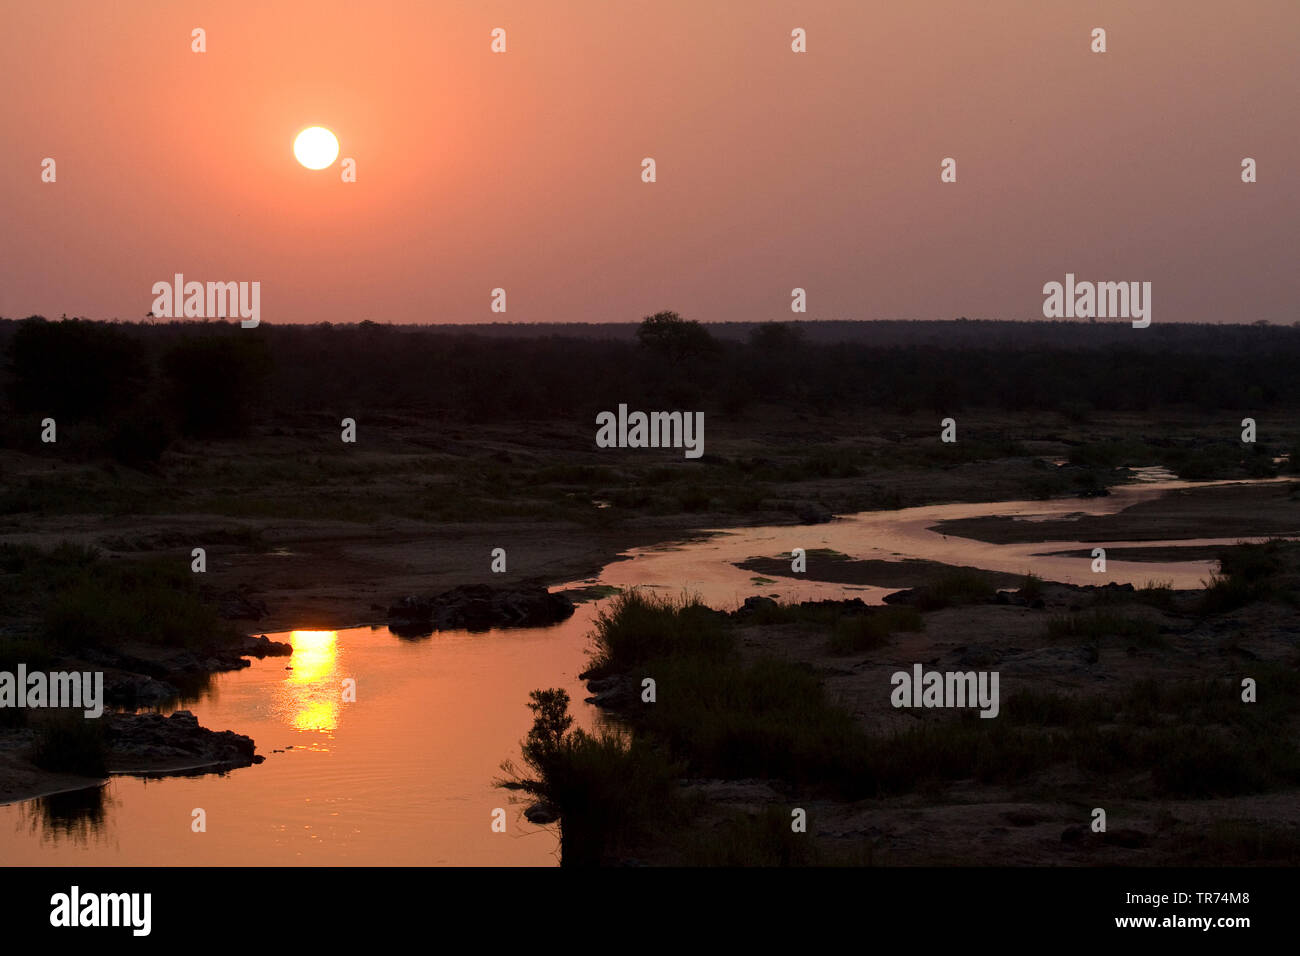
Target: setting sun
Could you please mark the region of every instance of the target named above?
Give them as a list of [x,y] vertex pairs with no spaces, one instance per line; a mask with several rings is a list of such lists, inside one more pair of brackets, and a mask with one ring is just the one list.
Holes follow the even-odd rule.
[[339,142],[331,131],[323,127],[310,127],[299,133],[294,142],[294,155],[304,167],[315,170],[324,169],[333,163],[339,152]]

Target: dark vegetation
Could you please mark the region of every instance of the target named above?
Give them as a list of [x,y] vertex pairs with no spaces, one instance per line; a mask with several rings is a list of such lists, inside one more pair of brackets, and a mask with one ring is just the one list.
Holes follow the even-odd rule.
[[[1004,684],[1001,720],[982,720],[972,712],[928,712],[913,730],[874,736],[827,697],[819,677],[807,664],[767,657],[746,660],[740,653],[736,627],[800,623],[831,632],[831,648],[846,651],[883,646],[895,632],[923,627],[922,614],[912,607],[863,608],[857,613],[834,612],[833,602],[795,606],[753,601],[743,616],[718,613],[691,599],[672,601],[632,590],[621,594],[597,617],[588,679],[622,679],[638,690],[643,677],[656,679],[657,700],[646,704],[633,694],[621,709],[631,732],[597,739],[569,729],[567,698],[554,691],[533,694],[538,721],[523,750],[534,776],[526,788],[550,801],[561,815],[566,842],[576,828],[584,829],[576,862],[606,862],[637,852],[637,833],[666,833],[661,824],[686,806],[670,785],[674,777],[775,780],[785,792],[846,801],[928,790],[964,779],[1007,786],[1024,795],[1068,800],[1073,790],[1054,770],[1086,780],[1097,795],[1147,800],[1221,798],[1300,786],[1300,752],[1285,729],[1300,720],[1300,672],[1294,663],[1251,661],[1250,674],[1269,692],[1244,705],[1239,677],[1138,680],[1093,695]],[[736,816],[704,831],[675,828],[669,858],[696,863],[825,863],[807,842],[791,838],[788,807],[770,807],[760,816]],[[1221,573],[1206,594],[1204,615],[1260,599],[1295,602],[1300,543],[1272,541],[1224,549]],[[1090,609],[1049,619],[1048,639],[1097,644],[1114,638],[1125,644],[1159,641],[1158,629],[1145,608],[1164,605],[1169,588],[1154,583],[1119,607],[1111,597]],[[1216,834],[1231,862],[1292,858],[1295,839],[1235,825]],[[662,799],[636,800],[624,790],[629,780]],[[973,598],[972,587],[952,585],[953,600]],[[1044,583],[1028,575],[1022,592],[1041,593]]]
[[[551,335],[519,326],[511,336],[375,324],[241,327],[227,322],[103,323],[80,320],[0,320],[0,350],[4,355],[4,444],[23,448],[39,442],[39,420],[51,416],[60,423],[60,442],[137,467],[149,466],[178,438],[230,438],[301,412],[322,413],[334,420],[400,411],[471,423],[567,419],[593,421],[596,413],[626,401],[634,408],[685,408],[738,418],[765,402],[813,412],[872,410],[960,415],[980,410],[1055,411],[1078,423],[1092,415],[1180,406],[1232,418],[1300,407],[1300,382],[1293,373],[1300,355],[1300,328],[1167,325],[1137,332],[1101,324],[968,322],[755,325],[739,340],[718,336],[708,327],[665,311],[613,339],[576,327]],[[1134,454],[1152,464],[1147,450],[1116,446],[1078,453],[1091,464],[1120,464]],[[1248,471],[1264,472],[1272,457],[1240,443],[1224,445]],[[1190,472],[1222,467],[1185,448],[1169,459]],[[827,475],[849,475],[859,462],[833,457],[811,459]],[[1000,451],[991,447],[964,451],[986,457]]]
[[104,776],[107,772],[106,766],[108,747],[103,720],[89,720],[75,712],[57,712],[47,716],[36,729],[36,737],[30,751],[30,758],[33,764],[47,771],[73,773],[86,776]]
[[30,632],[0,636],[0,669],[10,669],[20,661],[37,670],[51,667],[62,654],[90,647],[117,649],[128,643],[165,648],[201,649],[233,641],[239,634],[220,618],[212,602],[201,591],[186,562],[152,557],[127,562],[111,561],[100,557],[95,549],[65,544],[49,550],[5,543],[0,545],[0,613],[7,619],[26,618],[36,622]]
[[573,718],[568,714],[569,695],[562,689],[532,691],[529,706],[534,715],[534,725],[521,747],[524,770],[507,761],[502,767],[508,776],[503,785],[519,789],[563,812],[560,820],[562,864],[571,866],[596,865],[636,840],[651,836],[653,827],[670,822],[682,809],[676,798],[675,778],[681,769],[667,760],[662,751],[645,741],[614,730],[595,734],[572,728]]
[[[479,332],[375,324],[243,328],[224,322],[116,323],[0,319],[0,445],[59,463],[48,470],[28,458],[10,472],[0,462],[0,517],[18,514],[215,514],[257,522],[275,518],[371,522],[390,515],[432,522],[558,520],[615,528],[628,516],[730,515],[732,521],[810,522],[841,514],[946,501],[1097,495],[1130,478],[1126,466],[1165,465],[1186,478],[1263,477],[1297,468],[1286,459],[1299,434],[1285,413],[1300,402],[1290,369],[1300,344],[1300,331],[1280,328],[1175,326],[1118,341],[1110,327],[1054,323],[768,324],[720,330],[662,312],[616,336],[581,326],[552,335],[527,327]],[[624,402],[633,408],[702,410],[711,436],[703,458],[594,449],[594,415]],[[1248,414],[1260,419],[1260,442],[1241,443],[1239,421]],[[938,442],[937,419],[958,416],[959,441]],[[353,446],[338,441],[342,418],[355,419],[361,440]],[[57,420],[58,445],[40,443],[41,422]],[[1191,433],[1162,417],[1197,422]]]
[[1203,599],[1204,610],[1211,613],[1233,610],[1257,600],[1280,600],[1295,605],[1300,597],[1300,576],[1297,572],[1297,543],[1280,539],[1272,539],[1259,543],[1244,543],[1223,552],[1219,558],[1220,571],[1209,580]]

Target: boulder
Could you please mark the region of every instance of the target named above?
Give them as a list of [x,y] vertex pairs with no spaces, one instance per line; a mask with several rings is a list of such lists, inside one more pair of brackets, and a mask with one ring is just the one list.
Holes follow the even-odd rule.
[[238,653],[248,656],[256,657],[260,659],[269,656],[290,656],[293,652],[293,645],[288,643],[272,641],[265,634],[258,636],[249,636],[245,637]]
[[134,708],[141,707],[158,706],[179,698],[181,692],[178,688],[169,683],[141,674],[122,672],[105,673],[104,693],[105,699],[109,704]]
[[746,598],[742,606],[732,613],[732,617],[738,620],[744,620],[757,614],[774,611],[778,608],[778,603],[774,599],[762,596],[753,596]]
[[536,824],[549,824],[559,820],[559,814],[556,808],[547,801],[539,800],[528,807],[524,812],[525,818],[530,822]]
[[551,593],[543,584],[522,584],[506,588],[478,585],[461,586],[429,598],[410,596],[401,599],[388,609],[389,628],[400,635],[424,635],[436,630],[461,630],[482,631],[494,628],[543,627],[561,622],[574,614],[574,603],[561,594]]

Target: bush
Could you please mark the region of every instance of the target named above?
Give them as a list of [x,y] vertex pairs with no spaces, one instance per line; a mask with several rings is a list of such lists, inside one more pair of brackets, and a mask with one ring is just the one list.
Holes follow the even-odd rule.
[[136,561],[92,565],[84,576],[56,592],[45,609],[41,633],[43,639],[53,645],[69,648],[98,645],[117,646],[130,642],[192,648],[203,647],[230,639],[234,633],[199,596],[186,563],[175,559],[149,559]]
[[102,718],[88,719],[79,714],[60,714],[41,724],[29,756],[35,765],[49,771],[75,773],[87,776],[103,776],[107,773],[106,764],[108,751]]
[[653,659],[668,656],[700,657],[712,661],[725,661],[733,652],[732,639],[725,629],[726,616],[707,607],[697,598],[685,599],[680,604],[639,589],[619,593],[597,616],[592,663],[586,674],[596,676],[622,671]]
[[1220,573],[1213,574],[1202,597],[1202,610],[1207,613],[1218,613],[1238,608],[1254,601],[1268,599],[1277,595],[1278,591],[1275,580],[1285,569],[1284,555],[1290,546],[1281,539],[1271,539],[1261,543],[1241,543],[1219,553]]
[[521,747],[524,763],[533,775],[525,778],[508,762],[502,767],[511,779],[498,784],[519,788],[550,804],[559,813],[562,865],[575,866],[599,865],[630,841],[652,835],[656,823],[664,821],[676,808],[676,779],[680,770],[658,750],[617,730],[594,734],[570,729],[573,720],[567,711],[570,696],[562,689],[532,691],[530,705],[535,717],[534,726]]

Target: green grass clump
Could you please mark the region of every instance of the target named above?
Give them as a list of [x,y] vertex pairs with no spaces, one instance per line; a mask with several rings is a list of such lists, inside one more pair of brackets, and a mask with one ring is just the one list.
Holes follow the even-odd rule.
[[597,616],[592,662],[586,674],[595,677],[626,670],[650,660],[668,656],[697,658],[711,662],[722,662],[734,653],[734,642],[725,628],[725,616],[709,608],[695,597],[676,602],[639,589],[619,593]]

